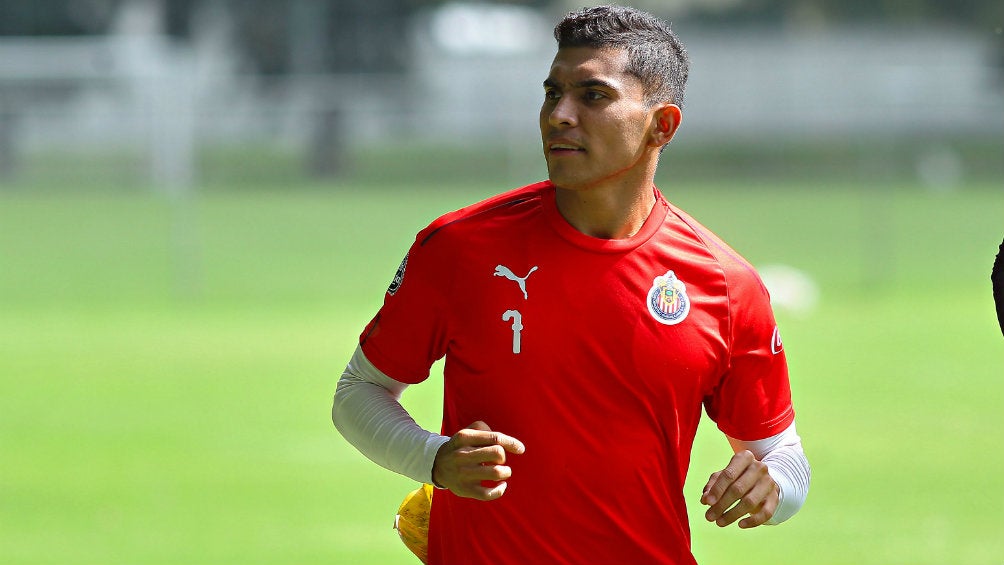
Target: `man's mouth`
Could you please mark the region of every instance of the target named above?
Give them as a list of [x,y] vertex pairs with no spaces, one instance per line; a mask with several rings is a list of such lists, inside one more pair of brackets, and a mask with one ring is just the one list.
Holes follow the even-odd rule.
[[549,152],[553,154],[568,154],[585,151],[583,148],[577,145],[568,143],[549,143],[547,147]]

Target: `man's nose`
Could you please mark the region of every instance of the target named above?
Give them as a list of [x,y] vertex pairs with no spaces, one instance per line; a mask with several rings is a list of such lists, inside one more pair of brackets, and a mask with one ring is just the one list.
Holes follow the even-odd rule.
[[574,105],[567,97],[562,97],[556,103],[549,113],[548,118],[548,123],[553,127],[574,127],[577,123],[577,117]]

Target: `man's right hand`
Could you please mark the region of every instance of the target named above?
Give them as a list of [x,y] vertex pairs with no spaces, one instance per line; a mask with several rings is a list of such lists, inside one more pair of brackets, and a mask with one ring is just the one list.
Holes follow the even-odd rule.
[[[453,435],[449,441],[441,446],[436,455],[432,472],[433,481],[438,486],[449,490],[458,496],[484,500],[493,500],[501,497],[507,487],[506,480],[512,476],[511,468],[505,465],[507,453],[522,454],[525,450],[524,445],[517,439],[492,430],[485,422],[477,421]],[[498,483],[491,486],[484,486],[482,480]]]

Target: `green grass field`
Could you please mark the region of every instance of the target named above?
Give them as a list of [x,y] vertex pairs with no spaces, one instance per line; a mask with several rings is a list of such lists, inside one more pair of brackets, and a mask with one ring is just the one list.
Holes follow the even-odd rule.
[[[507,186],[338,186],[246,191],[209,190],[186,204],[141,192],[0,191],[0,562],[7,564],[415,564],[391,528],[394,510],[413,483],[367,462],[344,442],[330,424],[330,399],[341,370],[416,231],[436,216]],[[662,184],[669,198],[720,233],[755,264],[789,264],[807,272],[820,284],[821,304],[811,314],[778,313],[791,367],[798,425],[815,472],[808,503],[793,521],[777,528],[721,529],[704,522],[695,501],[692,516],[695,553],[703,564],[1002,564],[1004,558],[1004,343],[993,313],[988,271],[1004,232],[1004,194],[998,184],[934,194],[912,186],[757,187]],[[702,425],[686,491],[692,502],[709,474],[728,461],[728,445],[712,426]],[[437,428],[441,377],[407,391],[404,401],[424,425]]]

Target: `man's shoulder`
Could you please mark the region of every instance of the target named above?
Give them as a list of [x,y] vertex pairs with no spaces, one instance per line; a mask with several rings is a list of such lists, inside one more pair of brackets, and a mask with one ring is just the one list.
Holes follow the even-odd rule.
[[553,185],[548,181],[542,181],[501,193],[465,207],[444,214],[432,222],[418,234],[417,242],[423,245],[435,237],[438,237],[449,231],[459,233],[477,229],[487,222],[496,221],[501,217],[512,213],[522,206],[528,205],[533,206],[538,204],[545,192],[553,189]]
[[761,289],[765,289],[758,273],[751,263],[713,231],[673,204],[669,203],[669,216],[678,229],[686,232],[697,241],[716,262],[724,273],[727,283],[731,286],[738,284],[750,284]]

